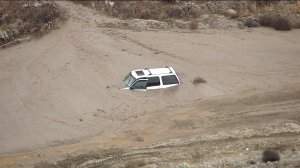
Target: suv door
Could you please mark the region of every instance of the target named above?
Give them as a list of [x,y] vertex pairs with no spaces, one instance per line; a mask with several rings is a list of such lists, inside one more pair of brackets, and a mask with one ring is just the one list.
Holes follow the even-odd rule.
[[146,88],[147,83],[148,79],[139,79],[129,87],[131,88],[129,89],[138,89],[145,90]]
[[148,77],[147,80],[148,78],[147,85],[147,89],[155,89],[160,88],[161,83],[160,80],[159,76],[155,76],[153,77]]
[[180,84],[179,83],[179,82],[178,78],[174,75],[165,75],[167,76],[162,76],[162,82],[165,87],[169,87],[172,86]]

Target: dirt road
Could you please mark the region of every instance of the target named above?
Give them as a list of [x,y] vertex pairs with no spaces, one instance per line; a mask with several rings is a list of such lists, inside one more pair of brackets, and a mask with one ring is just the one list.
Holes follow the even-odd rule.
[[[88,146],[106,147],[117,146],[140,146],[173,138],[210,133],[241,128],[259,128],[270,124],[295,123],[299,124],[300,94],[300,31],[280,32],[264,28],[237,30],[204,30],[200,32],[184,32],[179,30],[161,31],[139,31],[100,27],[99,24],[104,21],[115,21],[82,6],[68,2],[56,2],[68,11],[69,19],[58,29],[39,39],[17,45],[0,51],[0,150],[2,165],[9,165],[25,151],[49,151],[51,146],[61,146],[68,144],[80,144],[69,150],[75,151]],[[177,89],[141,92],[120,90],[123,86],[122,79],[130,70],[147,67],[163,67],[167,65],[174,67],[183,84]],[[195,86],[191,81],[198,76],[204,78],[208,83]],[[52,152],[60,148],[52,147]],[[49,158],[54,156],[49,154]]]

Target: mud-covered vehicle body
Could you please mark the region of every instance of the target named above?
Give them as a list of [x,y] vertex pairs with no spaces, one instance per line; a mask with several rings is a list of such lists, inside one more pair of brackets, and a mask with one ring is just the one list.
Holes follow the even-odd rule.
[[164,68],[157,68],[147,69],[149,68],[135,70],[131,71],[123,80],[125,84],[125,89],[143,90],[167,88],[179,85],[180,81],[176,73],[172,67],[166,67]]

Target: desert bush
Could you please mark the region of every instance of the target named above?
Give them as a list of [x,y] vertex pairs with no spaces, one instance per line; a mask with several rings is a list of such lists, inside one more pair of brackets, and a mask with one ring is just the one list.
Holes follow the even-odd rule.
[[276,29],[277,30],[282,30],[286,31],[287,30],[291,30],[292,26],[290,21],[286,18],[281,16],[277,16],[279,17],[274,18],[272,25],[272,27]]
[[4,40],[0,38],[0,44],[6,43],[12,41],[16,38],[26,35],[41,35],[41,32],[47,32],[50,28],[54,26],[55,21],[59,18],[63,18],[62,10],[53,3],[49,2],[31,1],[0,1],[0,16],[1,30],[7,33],[9,37]]
[[293,22],[292,24],[292,28],[299,29],[300,29],[300,21],[296,22]]
[[193,84],[196,85],[203,83],[206,83],[206,79],[205,81],[204,79],[200,77],[196,77],[195,79],[194,77]]
[[262,16],[260,17],[259,18],[259,23],[261,26],[270,27],[272,26],[273,21],[273,17],[271,16]]
[[142,167],[146,165],[146,161],[144,160],[133,160],[135,161],[130,161],[125,164],[125,168],[135,168]]
[[248,27],[258,27],[259,25],[259,24],[256,19],[252,17],[250,17],[246,18],[246,20],[244,21],[244,25]]
[[[276,29],[277,30],[291,30],[292,28],[292,24],[289,20],[288,18],[281,16],[275,16],[277,17],[269,16],[261,16],[259,19],[259,23],[261,26],[272,27]],[[297,27],[297,25],[293,25],[296,27]]]
[[291,23],[292,27],[292,28],[296,28],[296,29],[300,28],[300,17],[299,16],[297,17],[298,16],[294,17],[290,16],[289,19]]
[[262,161],[265,162],[273,162],[278,161],[280,160],[280,156],[278,152],[274,150],[266,150],[263,152],[263,156]]
[[195,19],[191,21],[190,24],[190,29],[194,30],[197,29],[198,29],[198,24],[199,24],[197,20],[195,20]]
[[300,13],[300,5],[295,4],[290,1],[286,2],[278,2],[270,0],[266,0],[264,1],[260,0],[248,1],[204,1],[181,1],[171,0],[149,1],[114,1],[113,5],[110,5],[104,1],[94,1],[92,2],[87,0],[79,1],[77,0],[76,3],[80,3],[86,6],[95,7],[95,9],[113,17],[118,17],[124,19],[130,19],[134,18],[145,19],[151,19],[167,21],[172,18],[177,19],[182,19],[186,21],[197,18],[204,14],[223,14],[228,17],[232,18],[248,16],[259,13],[263,14],[274,15],[279,11],[284,14],[293,13]]

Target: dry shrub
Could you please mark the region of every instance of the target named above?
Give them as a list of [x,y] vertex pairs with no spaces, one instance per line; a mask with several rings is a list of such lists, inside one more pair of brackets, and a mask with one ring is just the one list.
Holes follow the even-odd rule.
[[299,29],[300,29],[300,21],[296,22],[293,22],[292,24],[292,28]]
[[274,150],[266,150],[263,152],[263,156],[262,161],[265,162],[273,162],[278,161],[280,160],[280,156],[278,152]]
[[277,30],[285,30],[283,31],[291,30],[292,26],[290,21],[286,18],[284,17],[279,16],[275,18],[274,18],[272,26],[274,28]]
[[[105,13],[110,16],[119,18],[124,19],[130,19],[134,18],[143,19],[150,19],[168,21],[168,19],[172,18],[188,20],[199,17],[201,12],[198,7],[196,2],[182,1],[176,2],[176,0],[163,0],[159,1],[114,1],[114,5],[112,6],[107,5],[104,1],[93,1],[94,5],[97,10]],[[92,7],[91,2],[89,1],[75,1],[75,3],[79,3],[87,6]]]
[[50,28],[54,26],[55,21],[59,18],[62,18],[62,10],[53,3],[44,1],[38,2],[40,1],[0,1],[0,16],[6,16],[5,19],[1,21],[1,29],[9,34],[9,38],[5,40],[0,40],[0,44],[6,43],[12,41],[16,38],[26,35],[39,35],[43,32],[47,32]]
[[[289,20],[288,18],[281,16],[275,16],[277,17],[269,16],[261,16],[259,19],[259,23],[261,26],[272,27],[276,29],[277,30],[286,30],[284,31],[291,30],[292,28],[292,24]],[[297,27],[297,25],[294,26]]]
[[259,23],[261,26],[270,27],[272,26],[273,21],[273,17],[271,16],[262,16],[260,17],[259,18]]
[[250,27],[258,27],[259,25],[259,24],[255,18],[250,17],[246,19],[244,23],[245,26]]
[[300,27],[300,18],[295,18],[290,20],[292,27],[292,28],[299,29]]
[[193,84],[196,85],[203,83],[206,83],[206,80],[200,77],[196,77],[195,79],[194,77]]
[[176,3],[176,0],[160,0],[167,3]]
[[279,3],[277,1],[271,0],[253,0],[254,4],[255,2],[257,6],[261,7],[273,5]]
[[195,19],[191,21],[190,24],[190,29],[194,30],[197,29],[198,29],[198,24],[199,24],[197,20],[195,20]]
[[110,16],[117,17],[124,19],[140,18],[141,19],[151,19],[167,21],[171,18],[178,19],[189,20],[197,18],[204,14],[223,14],[228,17],[232,18],[250,16],[250,15],[259,13],[267,15],[273,15],[279,12],[283,14],[296,13],[300,13],[300,3],[295,4],[295,2],[289,1],[280,2],[269,0],[240,1],[196,1],[182,1],[170,0],[148,1],[113,1],[115,5],[109,5],[103,1],[79,1],[77,0],[76,3],[80,3],[87,6],[93,7],[97,10],[105,13]]

